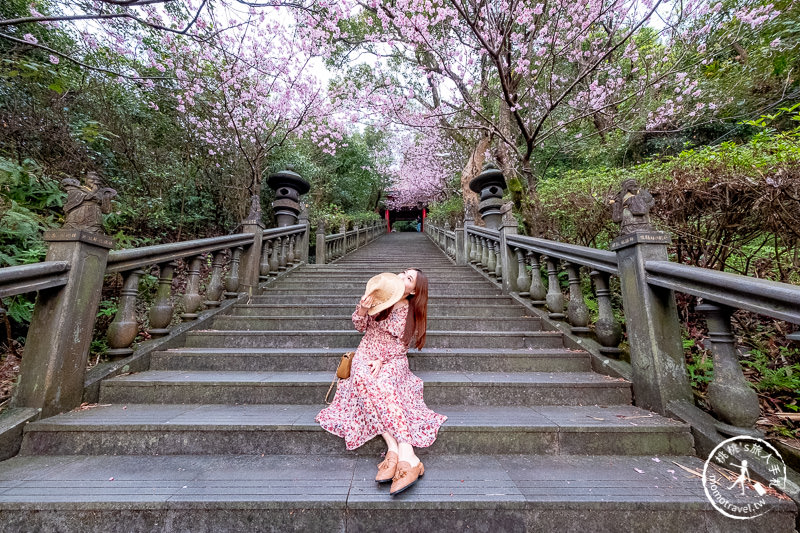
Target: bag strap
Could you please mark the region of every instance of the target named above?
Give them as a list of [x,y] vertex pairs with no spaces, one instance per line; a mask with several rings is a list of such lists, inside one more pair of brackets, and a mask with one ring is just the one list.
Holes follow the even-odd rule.
[[334,384],[336,384],[338,380],[338,376],[334,376],[334,378],[327,392],[324,400],[327,405],[331,405],[331,402],[327,400],[333,388]]

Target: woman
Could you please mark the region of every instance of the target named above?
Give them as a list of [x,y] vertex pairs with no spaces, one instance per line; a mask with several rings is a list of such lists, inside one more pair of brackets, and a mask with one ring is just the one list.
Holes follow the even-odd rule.
[[[352,316],[352,320],[357,330],[365,333],[353,358],[350,378],[340,381],[332,404],[317,415],[316,420],[326,430],[345,439],[347,449],[353,450],[379,434],[383,437],[387,446],[385,460],[379,464],[376,483],[392,482],[390,494],[395,495],[412,486],[424,473],[424,467],[414,452],[414,447],[428,447],[434,442],[438,430],[447,417],[429,410],[423,399],[423,382],[409,370],[407,355],[409,344],[421,349],[425,344],[427,315],[428,279],[419,269],[408,269],[398,276],[382,274],[372,279]],[[380,285],[373,291],[373,281]]]

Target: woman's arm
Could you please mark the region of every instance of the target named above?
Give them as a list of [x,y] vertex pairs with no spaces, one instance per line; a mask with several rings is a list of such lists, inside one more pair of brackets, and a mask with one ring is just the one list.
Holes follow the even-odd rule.
[[366,313],[362,314],[360,312],[360,306],[357,306],[351,317],[356,330],[360,332],[365,332],[370,318]]
[[365,332],[369,321],[368,311],[372,305],[374,299],[372,295],[364,295],[360,300],[351,318],[357,331],[361,332]]

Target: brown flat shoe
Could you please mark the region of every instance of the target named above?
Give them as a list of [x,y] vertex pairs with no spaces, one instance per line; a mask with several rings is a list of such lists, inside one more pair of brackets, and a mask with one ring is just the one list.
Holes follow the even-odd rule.
[[398,453],[391,451],[387,451],[385,458],[378,466],[378,472],[376,476],[375,481],[379,483],[386,483],[391,481],[395,475],[398,462]]
[[390,491],[390,495],[395,495],[404,491],[416,483],[420,477],[424,476],[424,467],[421,461],[417,466],[413,467],[407,461],[401,461],[397,466],[397,470],[392,483]]

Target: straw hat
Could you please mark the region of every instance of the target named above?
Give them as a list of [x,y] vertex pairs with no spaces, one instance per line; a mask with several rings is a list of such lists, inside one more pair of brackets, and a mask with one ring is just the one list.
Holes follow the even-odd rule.
[[369,309],[368,314],[373,316],[382,311],[389,308],[402,299],[405,289],[405,285],[402,279],[397,274],[385,272],[372,277],[366,285],[365,295],[373,294],[375,304]]

